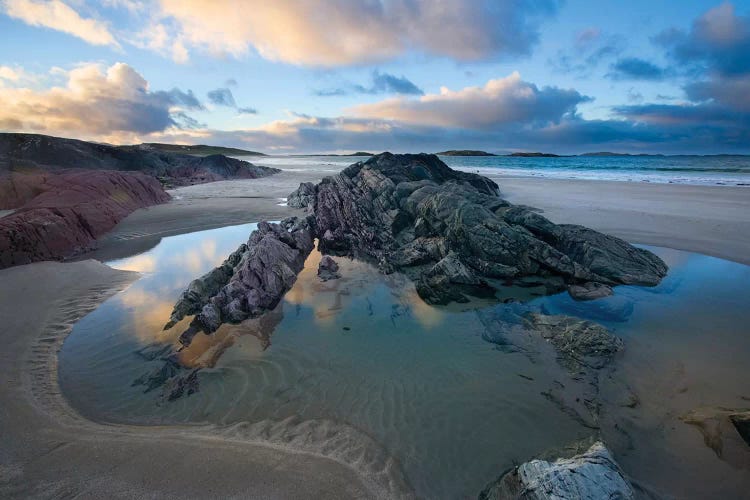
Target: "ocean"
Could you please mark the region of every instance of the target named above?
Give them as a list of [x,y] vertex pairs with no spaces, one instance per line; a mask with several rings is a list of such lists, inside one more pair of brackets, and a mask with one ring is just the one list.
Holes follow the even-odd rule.
[[[709,185],[750,186],[750,156],[722,156],[607,156],[539,157],[535,158],[502,156],[472,157],[441,156],[442,160],[453,168],[487,175],[498,174],[513,176],[571,179]],[[258,164],[278,167],[289,170],[318,170],[336,172],[349,165],[368,157],[334,156],[270,156],[251,160]]]

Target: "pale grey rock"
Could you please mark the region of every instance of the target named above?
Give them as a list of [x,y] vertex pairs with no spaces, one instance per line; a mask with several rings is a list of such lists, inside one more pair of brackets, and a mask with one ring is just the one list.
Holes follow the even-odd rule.
[[532,460],[512,469],[480,493],[479,500],[508,500],[512,499],[535,500],[557,500],[570,499],[595,500],[606,499],[629,500],[635,498],[634,489],[604,444],[597,441],[584,453],[568,458],[561,458],[552,462],[541,460]]

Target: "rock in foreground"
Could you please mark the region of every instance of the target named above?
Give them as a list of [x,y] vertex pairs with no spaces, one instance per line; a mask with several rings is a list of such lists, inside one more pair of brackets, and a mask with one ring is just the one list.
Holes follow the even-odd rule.
[[239,323],[249,318],[255,318],[273,309],[294,283],[313,247],[313,231],[307,219],[289,218],[278,224],[260,222],[256,230],[252,232],[247,243],[242,245],[218,268],[191,283],[176,304],[166,328],[170,327],[187,315],[196,314],[190,329],[182,334],[181,341],[184,345],[189,344],[193,335],[199,331],[213,333],[222,323]]
[[597,442],[582,454],[550,462],[543,460],[533,460],[514,468],[485,489],[479,496],[480,500],[509,500],[513,499],[544,500],[577,499],[590,500],[611,499],[626,500],[634,498],[634,490],[603,443]]
[[0,219],[0,268],[46,260],[59,260],[89,249],[93,246],[95,239],[110,230],[121,220],[136,209],[165,202],[170,199],[157,180],[147,175],[135,172],[93,171],[69,170],[58,173],[48,173],[31,175],[15,174],[16,181],[12,185],[18,199],[29,200],[12,214]]
[[325,282],[331,280],[340,278],[339,269],[339,265],[329,256],[327,255],[322,258],[318,268],[317,274],[320,279]]
[[[336,176],[324,178],[317,186],[303,185],[288,198],[313,209],[321,252],[375,259],[384,271],[400,270],[416,280],[418,294],[429,303],[467,302],[467,295],[493,295],[497,290],[511,287],[534,288],[545,294],[563,291],[570,285],[581,285],[581,295],[602,295],[607,286],[626,284],[654,286],[666,275],[667,265],[651,252],[634,247],[623,240],[576,225],[557,225],[526,207],[513,206],[498,196],[498,187],[493,181],[478,175],[452,170],[435,155],[396,155],[384,153],[348,167]],[[596,290],[588,289],[595,282]]]

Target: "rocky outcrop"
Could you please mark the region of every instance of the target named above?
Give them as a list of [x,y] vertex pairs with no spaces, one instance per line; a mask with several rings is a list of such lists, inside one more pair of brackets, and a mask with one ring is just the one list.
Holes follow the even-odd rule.
[[479,500],[509,500],[513,499],[538,500],[579,499],[587,500],[614,499],[626,500],[635,498],[634,489],[604,444],[598,441],[584,453],[568,458],[563,458],[550,462],[543,460],[534,460],[522,464],[506,473],[480,493]]
[[188,345],[197,331],[212,333],[223,323],[239,323],[249,318],[255,318],[276,307],[283,296],[293,285],[313,247],[313,231],[308,219],[288,218],[277,224],[261,222],[256,230],[252,232],[247,243],[242,245],[218,268],[191,283],[176,304],[166,328],[170,327],[187,315],[196,314],[189,329],[181,335],[182,345]]
[[[139,171],[156,177],[167,187],[187,185],[226,179],[263,177],[280,172],[278,169],[260,166],[218,154],[206,156],[196,156],[162,150],[149,145],[125,146],[115,146],[34,134],[0,133],[0,178],[11,172],[38,173],[72,168],[98,170]],[[0,181],[0,200],[6,200],[7,185]],[[14,205],[0,208],[15,208]]]
[[527,207],[513,206],[498,196],[498,186],[492,181],[478,175],[452,170],[435,155],[396,155],[384,153],[348,167],[336,176],[324,178],[317,186],[301,186],[291,197],[314,211],[321,252],[372,258],[387,272],[397,270],[407,273],[417,282],[417,291],[425,301],[435,304],[467,301],[469,295],[492,295],[498,290],[516,286],[522,289],[536,288],[542,293],[562,292],[570,285],[587,287],[596,282],[600,288],[594,294],[601,294],[609,286],[621,284],[656,285],[666,275],[667,267],[656,255],[616,238],[576,225],[556,225]]
[[318,268],[317,274],[320,279],[325,282],[331,280],[340,278],[339,269],[339,265],[329,256],[327,255],[322,258]]
[[33,174],[28,180],[23,174],[14,174],[16,199],[26,201],[20,208],[10,215],[0,218],[0,268],[46,260],[59,260],[92,248],[96,238],[110,230],[122,219],[136,209],[168,201],[170,197],[153,177],[136,172],[93,171],[69,170],[56,173]]
[[289,195],[287,199],[287,205],[292,208],[307,209],[312,207],[314,203],[316,194],[316,186],[310,182],[304,182],[306,183],[301,183],[297,190],[296,190]]
[[231,341],[226,339],[208,358],[198,362],[184,363],[180,352],[190,348],[197,334],[213,334],[222,324],[255,323],[254,333],[266,348],[270,343],[270,333],[283,317],[277,307],[285,293],[291,289],[313,248],[313,233],[310,220],[293,217],[284,220],[278,224],[261,222],[246,243],[242,244],[220,266],[191,282],[175,304],[165,330],[173,327],[184,318],[194,315],[188,327],[179,337],[179,344],[174,346],[155,345],[141,351],[141,356],[148,360],[157,362],[157,366],[134,381],[132,385],[143,386],[146,393],[161,387],[163,399],[172,401],[200,390],[198,372],[203,368],[212,366]]

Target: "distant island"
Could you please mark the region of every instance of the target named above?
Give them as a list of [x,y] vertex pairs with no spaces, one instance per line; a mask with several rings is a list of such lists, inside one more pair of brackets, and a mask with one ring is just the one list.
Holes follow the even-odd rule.
[[517,152],[507,155],[513,157],[560,157],[560,155],[550,153],[532,152]]
[[438,152],[437,155],[442,156],[497,156],[497,155],[483,151],[477,150],[447,150],[449,151]]
[[245,150],[237,148],[203,145],[186,145],[155,143],[143,143],[141,147],[151,148],[162,152],[177,153],[204,156],[220,154],[228,156],[268,156],[260,152]]

